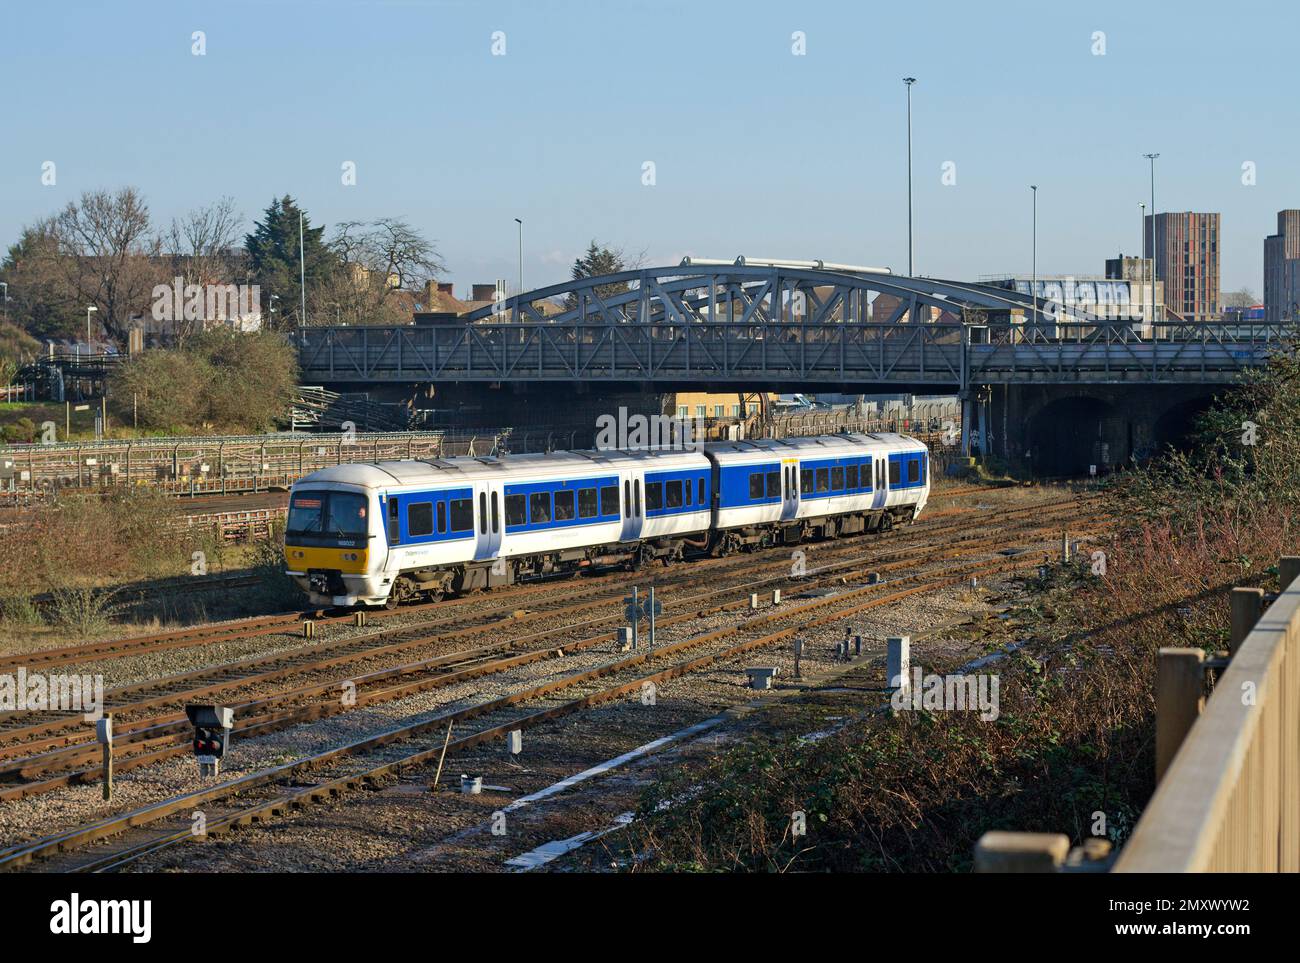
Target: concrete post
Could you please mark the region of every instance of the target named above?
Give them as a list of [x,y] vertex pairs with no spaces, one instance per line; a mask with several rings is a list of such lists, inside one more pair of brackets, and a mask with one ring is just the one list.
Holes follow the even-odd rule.
[[984,834],[977,843],[975,851],[974,871],[978,873],[1057,872],[1069,854],[1069,838],[1062,834],[991,831]]
[[1300,574],[1300,556],[1282,556],[1279,562],[1279,590],[1283,592],[1288,590]]
[[1238,587],[1233,589],[1230,598],[1230,628],[1229,651],[1234,656],[1247,636],[1253,629],[1262,613],[1264,592],[1262,588]]
[[892,689],[905,688],[909,687],[910,665],[910,636],[889,637],[887,641],[887,687]]
[[1162,647],[1159,651],[1156,685],[1156,780],[1158,784],[1170,767],[1181,744],[1200,714],[1204,701],[1204,653],[1201,649]]

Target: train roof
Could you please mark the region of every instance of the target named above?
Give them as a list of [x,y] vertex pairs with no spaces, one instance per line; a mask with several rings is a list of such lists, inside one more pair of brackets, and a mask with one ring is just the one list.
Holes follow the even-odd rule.
[[716,454],[749,454],[777,456],[813,456],[866,446],[896,450],[914,451],[925,447],[922,442],[910,436],[894,433],[843,433],[832,435],[797,437],[785,439],[756,439],[705,443],[705,451]]
[[499,456],[460,456],[441,459],[395,460],[344,464],[319,470],[303,477],[296,484],[406,485],[427,484],[432,480],[471,482],[504,473],[531,472],[540,477],[598,474],[652,461],[657,469],[706,467],[705,452],[746,462],[745,455],[766,458],[787,456],[808,457],[848,454],[865,446],[894,451],[913,451],[924,448],[924,443],[905,435],[890,433],[868,434],[847,434],[780,439],[761,439],[705,443],[700,451],[668,449],[567,451]]
[[399,460],[344,464],[323,469],[305,476],[297,482],[360,484],[425,484],[432,478],[469,481],[493,477],[501,473],[533,470],[539,475],[586,473],[600,474],[602,468],[611,471],[630,465],[650,461],[661,467],[704,467],[706,463],[701,452],[673,450],[594,451],[562,451],[500,456],[461,456],[442,459]]

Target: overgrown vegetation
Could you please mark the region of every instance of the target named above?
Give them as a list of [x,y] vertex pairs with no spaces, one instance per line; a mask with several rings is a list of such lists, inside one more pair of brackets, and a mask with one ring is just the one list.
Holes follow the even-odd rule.
[[[1116,480],[1110,495],[1121,526],[1100,548],[1106,552],[1105,570],[1096,575],[1089,561],[1053,570],[1036,588],[1032,605],[1011,614],[1006,640],[1026,643],[999,663],[1001,715],[989,724],[965,712],[869,712],[830,737],[814,742],[799,741],[800,730],[751,737],[700,767],[679,767],[648,789],[625,843],[638,868],[710,871],[966,870],[979,835],[991,829],[1066,832],[1077,842],[1094,833],[1101,813],[1106,834],[1119,843],[1126,838],[1154,788],[1154,680],[1157,648],[1174,644],[1218,651],[1227,645],[1227,594],[1233,585],[1268,583],[1278,556],[1295,552],[1300,471],[1300,363],[1288,354],[1217,400],[1199,422],[1193,447]],[[806,812],[807,836],[791,835],[791,813]],[[926,671],[951,672],[957,665],[926,665]]]
[[[234,547],[217,538],[213,531],[169,524],[177,515],[177,503],[161,495],[138,491],[103,497],[67,497],[43,509],[28,522],[13,525],[0,540],[0,570],[7,574],[0,591],[0,639],[15,639],[27,645],[89,639],[122,630],[124,623],[145,627],[284,610],[302,602],[301,593],[282,571],[283,524],[274,524],[265,538]],[[240,572],[259,576],[253,586],[218,593],[159,591],[141,596],[126,589],[157,581],[174,589],[176,579],[193,576],[194,552],[202,552],[207,573]]]
[[265,430],[287,411],[297,377],[297,362],[293,346],[281,336],[270,332],[251,334],[218,329],[195,334],[182,348],[147,351],[126,363],[111,381],[110,392],[117,418],[128,423],[138,416],[140,428],[201,433],[215,431],[245,433]]

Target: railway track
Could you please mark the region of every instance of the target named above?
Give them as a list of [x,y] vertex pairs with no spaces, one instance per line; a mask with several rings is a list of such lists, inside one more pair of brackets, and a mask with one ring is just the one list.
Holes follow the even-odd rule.
[[[320,609],[309,611],[298,610],[158,633],[0,657],[0,672],[21,667],[31,668],[83,663],[135,656],[168,649],[231,641],[283,631],[307,618],[326,624],[344,622],[352,618],[351,614],[329,615]],[[432,609],[443,612],[463,606],[512,601],[550,590],[564,577],[531,581],[507,588],[429,603],[402,606],[396,613],[371,610],[367,617],[381,621],[392,615],[406,615]],[[933,498],[957,498],[996,490],[985,486],[968,486],[937,493]],[[930,523],[949,516],[951,512],[928,513],[913,529],[923,529]],[[589,587],[602,576],[588,576],[583,583]],[[627,579],[620,575],[605,575],[604,580]],[[197,584],[197,580],[177,582],[182,587]]]
[[[397,699],[550,657],[558,646],[567,652],[581,651],[613,640],[613,631],[570,643],[559,637],[618,622],[621,616],[611,603],[612,614],[473,649],[454,652],[291,689],[276,695],[232,703],[241,724],[234,732],[242,737],[257,736],[359,707]],[[783,576],[766,577],[737,585],[730,585],[681,600],[670,597],[659,626],[666,628],[699,615],[704,605],[711,612],[743,607],[748,601],[715,604],[717,600],[781,581],[806,591],[871,572],[886,573],[926,560],[931,562],[960,557],[997,540],[962,541],[961,547],[937,552],[930,548],[912,550],[906,557],[889,562],[854,560],[821,566],[796,583]],[[83,738],[77,743],[0,763],[0,780],[29,780],[12,787],[0,789],[0,801],[24,798],[67,785],[98,780],[99,746]],[[118,733],[116,769],[119,773],[187,753],[190,729],[183,713],[177,712],[115,727]],[[344,707],[335,696],[346,682],[357,690],[356,703]],[[367,691],[397,678],[407,680],[398,685],[381,688],[375,697]],[[1022,537],[1035,537],[1050,530],[1039,527],[1021,532]],[[33,748],[28,744],[5,748],[6,756]],[[505,655],[527,644],[533,647],[521,655]],[[905,576],[889,584],[909,581],[920,576]],[[65,772],[69,765],[89,768]]]
[[[655,685],[708,668],[754,650],[782,642],[814,627],[842,620],[916,594],[965,583],[970,576],[1013,572],[1039,564],[1022,558],[964,562],[938,574],[917,578],[910,586],[883,593],[880,585],[861,586],[836,595],[770,609],[736,624],[664,644],[651,653],[636,653],[586,668],[502,696],[397,727],[287,763],[149,805],[98,822],[0,851],[0,869],[16,868],[46,857],[54,870],[97,871],[119,869],[146,855],[194,838],[189,818],[195,809],[203,810],[208,835],[255,823],[367,786],[398,772],[430,764],[442,754],[441,744],[413,751],[405,744],[418,737],[443,732],[449,724],[476,723],[473,731],[459,735],[447,747],[448,756],[502,737],[512,729],[526,729],[636,693],[649,683]],[[117,837],[111,852],[83,855],[78,851],[108,837]],[[698,653],[680,661],[672,661],[693,651]]]
[[[603,591],[586,586],[561,591],[532,609],[509,611],[504,617],[497,611],[450,618],[413,627],[401,627],[191,671],[121,687],[106,694],[106,710],[115,713],[119,738],[134,739],[136,727],[122,718],[143,710],[216,696],[255,684],[276,682],[315,671],[337,668],[437,644],[449,644],[502,630],[525,628],[534,623],[562,616],[570,620],[566,628],[591,625],[591,621],[572,622],[585,613],[607,609],[603,622],[617,622],[619,615],[615,605],[628,582],[642,579],[624,574]],[[85,739],[85,722],[64,713],[20,713],[0,721],[0,761],[22,752],[37,752],[77,743]],[[741,572],[743,586],[790,580],[789,554],[774,550],[766,554],[693,563],[665,571],[655,580],[660,594],[697,580],[696,567],[707,566],[714,577]],[[883,572],[942,550],[935,541],[894,548],[867,535],[873,552],[869,560]],[[855,537],[808,547],[828,563],[843,556],[856,563],[863,544]],[[1003,514],[1003,521],[1050,510],[1048,506],[1037,506]],[[960,521],[937,525],[916,537],[941,537]],[[161,642],[147,650],[194,644],[185,636]],[[273,621],[256,629],[257,634],[279,631],[284,623]],[[1069,500],[1054,504],[1058,510],[1072,511],[1076,502]],[[0,779],[14,778],[12,767],[0,766]],[[968,533],[955,541],[968,544],[974,536]],[[759,583],[752,577],[762,571],[768,576]],[[184,717],[173,712],[174,721]]]
[[[209,832],[256,821],[377,778],[397,766],[415,765],[427,760],[427,753],[399,753],[390,760],[388,747],[454,722],[480,719],[482,727],[453,741],[451,752],[477,745],[512,728],[523,728],[627,694],[647,681],[670,679],[789,636],[795,632],[921,592],[964,582],[971,574],[990,574],[1038,565],[1038,559],[1021,557],[959,561],[941,573],[919,573],[887,583],[848,589],[830,597],[776,608],[745,620],[740,626],[709,632],[660,647],[653,655],[638,653],[488,702],[470,706],[267,771],[252,773],[228,783],[151,805],[131,813],[0,852],[0,867],[18,865],[65,847],[77,847],[141,823],[152,823],[184,808],[232,798],[229,807],[207,808]],[[441,675],[358,691],[357,707],[397,698],[415,691],[521,665],[544,658],[564,658],[611,640],[613,632],[602,632],[563,647],[557,654],[548,640],[543,648],[503,656],[492,652],[493,646],[448,655],[438,667]],[[286,714],[266,699],[266,712],[246,721],[246,736],[334,713],[337,700],[303,706]],[[682,600],[682,611],[660,621],[662,627],[699,617],[704,612],[747,608],[747,598],[723,602],[717,597],[744,587],[730,586]],[[608,676],[629,672],[691,648],[722,646],[660,671],[587,692],[573,692]],[[822,582],[839,582],[847,571],[847,564],[815,569]],[[136,855],[116,853],[99,869],[153,850],[159,840],[150,837]],[[553,699],[564,692],[560,703],[543,705],[519,716],[518,705]],[[389,682],[408,674],[400,669],[376,673],[374,683]],[[317,772],[310,785],[285,788],[280,782],[298,780],[308,772]],[[358,774],[344,758],[363,756],[367,763]],[[267,798],[233,800],[233,795],[255,790]],[[183,754],[188,748],[182,745],[150,750]],[[756,630],[788,621],[793,623],[769,633]],[[1024,537],[1060,528],[1054,525],[1025,532]],[[858,569],[857,574],[879,567],[868,563]],[[496,722],[498,713],[509,713],[508,721]],[[1083,519],[1076,516],[1072,526],[1077,531]]]

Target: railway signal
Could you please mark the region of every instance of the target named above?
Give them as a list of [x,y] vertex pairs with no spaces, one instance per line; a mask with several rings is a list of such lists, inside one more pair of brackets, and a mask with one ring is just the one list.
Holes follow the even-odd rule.
[[185,706],[186,715],[195,729],[193,743],[194,753],[199,764],[201,776],[219,775],[220,763],[228,750],[231,730],[233,726],[233,709],[214,705],[194,704]]

